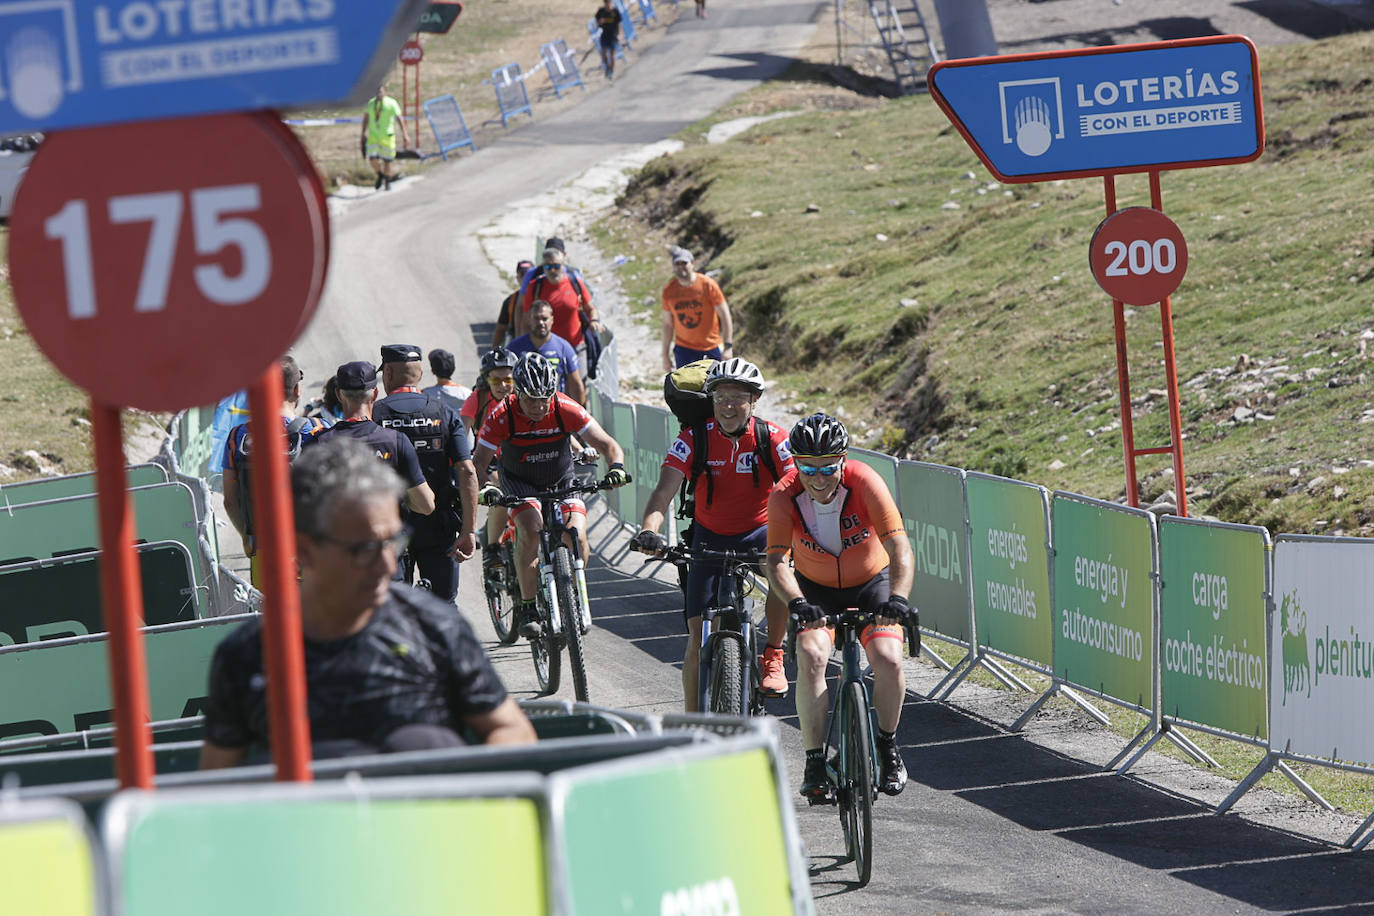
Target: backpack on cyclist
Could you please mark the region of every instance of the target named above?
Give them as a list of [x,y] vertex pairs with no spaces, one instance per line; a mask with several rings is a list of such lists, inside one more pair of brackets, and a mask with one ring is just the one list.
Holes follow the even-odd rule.
[[[253,517],[253,502],[251,488],[251,463],[249,458],[251,450],[251,435],[246,433],[235,446],[239,488],[238,493],[239,508],[245,521],[245,529],[251,538],[255,532]],[[294,417],[286,428],[287,458],[289,464],[299,456],[303,444],[305,428],[313,422],[310,417]]]
[[705,358],[680,367],[666,374],[664,380],[664,401],[683,427],[693,427],[699,423],[704,423],[713,418],[711,397],[703,390],[707,374],[717,360]]

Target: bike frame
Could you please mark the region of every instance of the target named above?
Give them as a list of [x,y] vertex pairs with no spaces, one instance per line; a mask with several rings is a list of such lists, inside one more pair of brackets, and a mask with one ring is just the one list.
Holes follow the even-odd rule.
[[[727,567],[717,586],[716,604],[703,610],[698,672],[698,710],[707,710],[710,678],[718,643],[725,638],[740,642],[742,664],[739,672],[741,696],[752,708],[753,702],[753,685],[759,678],[755,649],[756,628],[753,622],[754,601],[742,596],[750,565],[733,551],[710,552],[704,557],[698,557],[697,562],[720,562]],[[717,619],[721,619],[721,626],[716,626]]]
[[862,675],[860,634],[872,615],[849,614],[831,615],[835,628],[835,641],[841,646],[842,672],[837,684],[830,697],[830,711],[825,746],[836,747],[839,753],[837,768],[827,762],[833,782],[840,785],[842,775],[852,771],[858,764],[848,759],[846,744],[842,739],[847,711],[842,700],[848,684],[858,683],[863,693],[869,725],[868,765],[876,786],[877,782],[876,759],[876,715],[868,687]]
[[529,497],[507,497],[500,502],[511,509],[531,498],[539,500],[542,522],[539,538],[539,587],[544,597],[549,614],[548,624],[555,636],[562,636],[562,622],[552,564],[553,550],[566,536],[569,541],[575,584],[581,603],[579,619],[584,630],[590,626],[589,599],[585,575],[585,565],[582,561],[578,529],[565,524],[560,504],[569,497],[596,492],[604,488],[600,483],[578,483],[569,486],[539,493]]

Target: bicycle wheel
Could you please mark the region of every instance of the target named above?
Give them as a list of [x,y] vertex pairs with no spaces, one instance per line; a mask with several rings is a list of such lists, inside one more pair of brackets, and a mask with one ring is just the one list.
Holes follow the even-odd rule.
[[731,715],[744,715],[740,676],[741,664],[740,643],[728,635],[715,639],[710,668],[710,679],[708,693],[708,712]]
[[514,574],[514,565],[508,562],[508,547],[501,550],[502,565],[484,570],[484,587],[490,616],[498,641],[503,645],[513,645],[519,638],[518,629],[515,625],[515,611],[519,586]]
[[573,574],[570,550],[565,546],[559,546],[553,552],[553,572],[568,650],[575,695],[577,701],[588,702],[589,696],[582,635],[579,623],[578,604],[578,591]]
[[548,622],[549,612],[542,596],[537,603],[544,631],[540,637],[531,641],[530,646],[540,693],[546,695],[551,695],[557,691],[561,680],[561,650],[557,640]]
[[855,863],[859,886],[866,886],[870,880],[872,864],[872,806],[874,798],[873,757],[867,701],[861,685],[857,683],[848,683],[840,700],[845,704],[842,740],[845,744],[842,756],[846,770],[840,774],[840,813],[848,854]]

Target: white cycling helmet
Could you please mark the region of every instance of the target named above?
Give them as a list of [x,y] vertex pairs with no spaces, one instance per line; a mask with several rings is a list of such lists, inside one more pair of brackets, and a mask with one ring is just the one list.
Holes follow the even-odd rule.
[[708,393],[721,384],[736,384],[750,389],[760,394],[766,389],[766,383],[760,370],[756,365],[741,358],[736,357],[716,363],[708,372],[702,388]]
[[558,381],[557,370],[547,359],[537,352],[529,352],[524,355],[515,366],[512,375],[517,392],[531,398],[548,398],[558,391]]

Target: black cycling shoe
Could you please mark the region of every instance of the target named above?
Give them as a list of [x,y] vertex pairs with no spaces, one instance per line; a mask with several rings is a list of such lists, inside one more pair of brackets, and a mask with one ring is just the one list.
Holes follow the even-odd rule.
[[516,608],[518,631],[522,637],[532,640],[540,639],[543,635],[543,625],[538,619],[537,612],[533,603],[527,606],[523,604]]
[[902,757],[895,741],[884,741],[880,738],[877,743],[880,771],[879,790],[889,796],[896,796],[902,792],[907,781],[907,771]]
[[835,797],[835,786],[830,777],[825,759],[817,757],[807,757],[805,765],[803,781],[799,793],[808,800],[811,805],[828,804],[833,802]]

